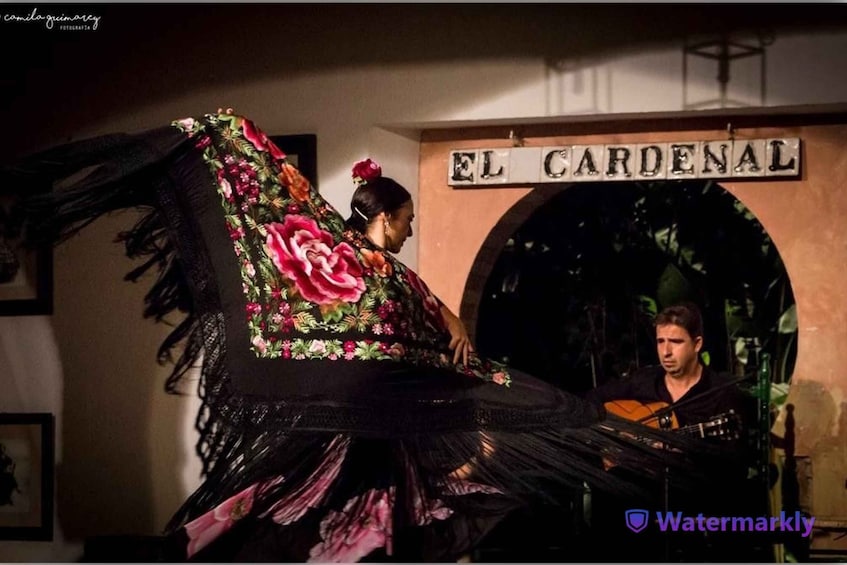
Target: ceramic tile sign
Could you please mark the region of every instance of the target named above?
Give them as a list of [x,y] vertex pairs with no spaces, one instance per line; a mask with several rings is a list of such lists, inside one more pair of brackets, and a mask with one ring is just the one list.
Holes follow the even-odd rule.
[[735,180],[766,177],[798,177],[800,173],[801,155],[799,138],[777,138],[771,139],[727,140],[685,140],[677,142],[469,149],[450,151],[447,172],[448,185],[456,187],[575,182],[678,180],[703,178]]

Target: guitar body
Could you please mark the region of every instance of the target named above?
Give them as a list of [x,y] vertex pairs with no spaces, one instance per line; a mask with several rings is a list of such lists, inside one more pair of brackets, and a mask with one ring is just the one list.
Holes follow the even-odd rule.
[[[632,421],[642,423],[650,427],[658,429],[676,429],[680,427],[674,412],[665,410],[670,405],[661,401],[645,403],[635,400],[625,399],[627,400],[616,400],[605,402],[604,407],[608,412]],[[661,411],[663,413],[659,416],[655,415]]]

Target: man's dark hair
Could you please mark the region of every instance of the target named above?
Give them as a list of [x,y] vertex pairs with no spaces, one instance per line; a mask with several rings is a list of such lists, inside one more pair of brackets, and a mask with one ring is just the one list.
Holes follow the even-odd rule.
[[703,336],[703,322],[701,312],[698,306],[691,302],[684,302],[664,308],[656,317],[654,322],[654,326],[670,324],[677,325],[686,329],[692,339]]

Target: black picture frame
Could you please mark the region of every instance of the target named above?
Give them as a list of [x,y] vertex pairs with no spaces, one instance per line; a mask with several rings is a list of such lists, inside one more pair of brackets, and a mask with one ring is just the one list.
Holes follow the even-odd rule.
[[317,172],[317,143],[315,134],[299,134],[297,135],[285,135],[269,136],[272,141],[286,154],[288,161],[298,169],[310,182],[317,189],[318,185]]
[[53,313],[53,248],[49,245],[43,245],[35,248],[23,247],[22,237],[25,215],[22,209],[20,196],[12,192],[0,193],[0,316],[49,315]]
[[0,492],[0,540],[52,541],[53,535],[55,430],[53,414],[47,413],[0,413]]

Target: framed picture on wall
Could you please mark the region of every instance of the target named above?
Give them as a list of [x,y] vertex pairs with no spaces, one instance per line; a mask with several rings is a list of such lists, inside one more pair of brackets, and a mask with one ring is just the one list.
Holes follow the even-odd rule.
[[53,415],[44,413],[0,413],[0,540],[22,540],[49,541],[53,539],[54,423]]
[[1,193],[0,198],[0,316],[19,315],[52,315],[53,305],[53,261],[52,248],[48,245],[33,249],[24,248],[21,244],[24,214],[20,205],[20,200],[14,193]]
[[286,154],[289,163],[295,166],[310,182],[317,190],[318,184],[317,177],[316,134],[300,134],[298,135],[291,135],[269,136],[272,141]]

